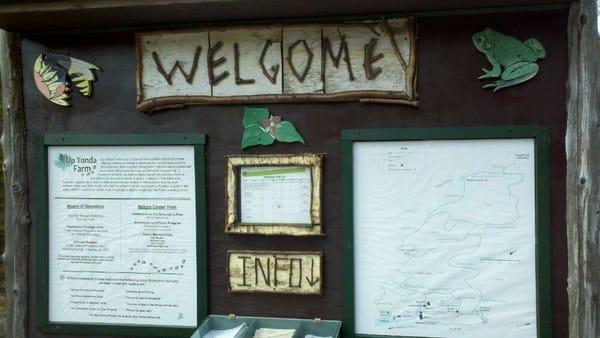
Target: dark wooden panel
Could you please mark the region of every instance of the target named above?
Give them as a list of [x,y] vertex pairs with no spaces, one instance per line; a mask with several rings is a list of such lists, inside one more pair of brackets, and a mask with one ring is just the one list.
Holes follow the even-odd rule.
[[96,0],[72,0],[68,1],[11,1],[0,5],[0,28],[23,31],[48,30],[76,30],[98,28],[143,26],[173,24],[187,24],[205,21],[216,21],[279,18],[295,18],[303,16],[332,16],[377,14],[395,12],[462,11],[466,9],[507,8],[513,6],[553,6],[559,4],[568,5],[572,0],[401,0],[394,1],[378,0],[365,1],[361,0],[330,0],[326,1],[310,0],[265,0],[261,1],[241,0],[116,0],[109,1]]
[[[135,54],[133,33],[36,37],[24,41],[23,52],[25,105],[28,131],[28,161],[34,161],[37,156],[31,143],[31,135],[47,132],[118,133],[202,132],[207,134],[209,265],[209,310],[213,313],[224,314],[232,312],[245,315],[316,317],[327,319],[342,319],[341,234],[340,130],[344,128],[480,126],[523,124],[538,124],[551,126],[551,168],[553,323],[554,337],[563,338],[567,336],[565,195],[565,88],[567,57],[566,34],[566,11],[547,12],[477,16],[424,18],[418,20],[418,52],[420,107],[353,103],[277,104],[263,105],[276,114],[292,120],[307,141],[307,145],[279,143],[266,148],[254,147],[243,153],[271,153],[322,152],[326,154],[324,162],[323,223],[327,236],[322,238],[297,238],[230,235],[224,233],[225,211],[224,188],[225,154],[240,154],[243,106],[200,106],[148,115],[137,113],[135,106]],[[256,294],[231,294],[227,292],[226,253],[227,249],[262,250],[307,250],[324,252],[324,296],[303,296]],[[549,57],[540,62],[541,71],[536,78],[518,88],[512,88],[494,94],[481,89],[481,84],[477,77],[488,62],[472,45],[471,34],[488,26],[523,39],[536,36],[546,48]],[[60,51],[101,66],[93,97],[89,99],[73,93],[73,107],[67,109],[52,105],[37,92],[31,73],[32,64],[39,53],[47,50]],[[30,337],[45,337],[35,330],[35,312],[30,312]],[[31,282],[30,307],[35,310],[35,284]],[[29,171],[30,197],[38,191],[33,184],[33,172]],[[38,225],[34,214],[32,236]],[[32,282],[36,273],[31,270]]]

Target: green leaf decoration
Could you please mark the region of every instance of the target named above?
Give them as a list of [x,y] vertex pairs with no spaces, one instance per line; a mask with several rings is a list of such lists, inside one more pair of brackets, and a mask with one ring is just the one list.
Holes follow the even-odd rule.
[[63,171],[64,171],[69,167],[70,167],[73,162],[74,162],[70,156],[65,154],[60,153],[58,158],[54,162],[55,165]]
[[305,144],[304,140],[300,134],[297,131],[292,123],[288,121],[282,121],[277,127],[276,137],[277,141],[290,143],[293,142],[299,142]]
[[258,126],[262,126],[262,120],[270,118],[270,113],[268,109],[264,108],[244,108],[244,114],[242,123],[245,128],[247,128],[254,125]]
[[242,123],[244,127],[241,144],[241,148],[245,149],[252,146],[263,145],[263,146],[272,144],[276,141],[289,143],[296,142],[305,144],[304,140],[290,121],[282,121],[280,116],[272,116],[267,108],[245,108]]
[[259,145],[269,145],[275,142],[273,136],[257,125],[252,125],[244,129],[242,137],[241,148],[244,149],[252,146]]

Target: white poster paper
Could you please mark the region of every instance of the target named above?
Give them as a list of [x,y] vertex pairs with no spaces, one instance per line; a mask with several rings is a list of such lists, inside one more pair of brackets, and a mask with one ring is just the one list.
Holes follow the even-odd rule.
[[48,151],[49,228],[49,321],[62,323],[115,324],[156,326],[197,327],[196,212],[194,155],[194,146],[49,146]]
[[356,142],[353,147],[355,299],[356,332],[362,334],[401,336],[470,338],[476,337],[497,338],[511,337],[536,338],[535,212],[534,139],[497,139],[493,140],[457,140],[370,142]]
[[299,166],[263,166],[261,167],[241,167],[240,183],[241,205],[241,222],[248,224],[294,224],[312,226],[310,212],[312,191],[311,172],[309,167]]

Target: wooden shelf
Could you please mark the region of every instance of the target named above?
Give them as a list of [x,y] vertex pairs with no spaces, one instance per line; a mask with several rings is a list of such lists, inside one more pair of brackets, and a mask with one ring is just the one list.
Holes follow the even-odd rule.
[[430,15],[441,15],[519,10],[539,10],[566,7],[572,0],[410,0],[394,1],[374,0],[370,1],[350,0],[307,1],[303,0],[265,0],[261,1],[245,0],[119,0],[20,1],[11,0],[0,3],[0,27],[7,30],[28,32],[104,30],[110,29],[139,30],[147,27],[171,25],[176,26],[198,24],[204,22],[211,22],[256,20],[283,21],[295,18],[334,16],[370,16],[377,17],[383,14],[396,14],[400,13]]

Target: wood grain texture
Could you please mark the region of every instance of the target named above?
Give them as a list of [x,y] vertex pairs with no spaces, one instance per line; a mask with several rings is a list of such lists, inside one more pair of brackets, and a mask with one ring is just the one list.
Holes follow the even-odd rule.
[[382,91],[369,91],[368,98],[364,98],[364,92],[357,91],[323,95],[303,94],[281,95],[263,95],[241,96],[217,97],[194,97],[186,96],[164,97],[141,101],[137,106],[137,110],[146,113],[151,113],[168,109],[181,109],[188,106],[201,105],[245,104],[287,103],[332,102],[346,102],[355,101],[369,103],[380,103],[404,105],[415,107],[419,105],[418,101],[410,98],[403,93],[397,93]]
[[0,26],[14,30],[30,31],[35,30],[43,31],[60,29],[65,30],[102,29],[117,27],[153,26],[167,23],[180,24],[187,24],[205,21],[237,21],[250,18],[264,19],[269,18],[287,18],[314,17],[326,15],[364,15],[368,13],[408,13],[416,11],[424,11],[447,10],[446,15],[460,13],[469,8],[477,8],[490,13],[498,12],[498,6],[504,11],[511,10],[510,6],[553,6],[559,3],[565,4],[572,1],[568,0],[460,0],[453,1],[441,0],[404,0],[400,1],[378,0],[338,0],[316,1],[294,0],[267,0],[263,1],[245,0],[116,0],[109,1],[103,0],[70,1],[66,0],[52,1],[26,1],[13,0],[8,2],[3,1],[0,5]]
[[600,160],[600,135],[599,131],[600,119],[600,42],[597,31],[597,11],[596,2],[592,0],[583,0],[572,5],[568,24],[569,51],[568,96],[567,105],[568,115],[566,135],[567,165],[567,214],[568,256],[569,338],[581,338],[600,337],[600,168],[598,164]]
[[[290,94],[307,94],[324,93],[324,87],[321,78],[321,27],[317,25],[310,26],[302,25],[284,27],[283,32],[283,55],[286,62],[284,62],[284,92]],[[305,78],[301,81],[295,75],[290,68],[293,66],[300,75],[308,68]],[[309,58],[309,50],[312,56],[308,65]],[[295,46],[298,41],[304,41]]]
[[[227,62],[220,66],[218,72],[228,71],[230,75],[217,85],[213,85],[213,96],[232,96],[266,94],[282,94],[282,88],[281,27],[247,27],[244,28],[210,30],[210,42],[212,46],[219,41],[223,42],[222,55],[226,58]],[[235,84],[233,43],[239,44],[240,54],[239,60],[240,76],[244,79],[254,79],[254,83],[242,85]],[[270,76],[275,78],[274,84],[264,75],[259,60],[264,49],[265,54],[263,65]],[[265,46],[267,40],[272,42],[269,46]]]
[[320,295],[322,291],[322,252],[298,251],[264,251],[230,250],[227,255],[228,288],[230,292],[253,293],[266,293],[312,295]]
[[[391,91],[407,93],[407,84],[412,87],[412,79],[407,81],[408,66],[411,50],[414,46],[411,41],[412,22],[408,19],[392,19],[386,20],[340,25],[329,25],[323,27],[323,38],[330,41],[333,52],[337,57],[343,36],[347,45],[352,72],[354,79],[350,77],[343,55],[336,68],[327,52],[323,51],[325,58],[325,93],[336,93],[361,90],[368,91]],[[365,70],[365,48],[373,40],[372,57],[381,56],[379,60],[372,62],[371,67],[375,69],[380,69],[380,73],[373,78],[369,79]]]
[[[138,40],[140,53],[137,58],[141,58],[138,71],[144,80],[141,89],[142,97],[149,99],[165,96],[200,95],[211,95],[211,87],[208,80],[207,67],[207,53],[209,46],[208,31],[199,31],[182,33],[175,35],[166,35],[161,34],[151,35],[139,35]],[[157,61],[170,74],[171,84],[166,83],[164,75],[159,72]],[[197,47],[201,47],[198,57],[194,58]],[[192,81],[188,82],[185,75],[189,75]]]
[[381,99],[376,103],[396,103],[416,106],[416,49],[414,18],[378,19],[335,24],[329,23],[298,25],[243,26],[233,27],[208,27],[201,29],[202,34],[208,30],[208,43],[204,35],[196,36],[193,31],[152,32],[136,34],[137,62],[138,110],[145,112],[199,104],[222,104],[286,102],[337,101],[357,100],[367,103],[372,101],[363,99]]
[[4,218],[5,236],[5,250],[3,257],[5,272],[6,302],[6,317],[4,331],[4,337],[21,338],[28,338],[28,281],[29,235],[30,220],[28,202],[28,195],[27,166],[25,149],[26,143],[26,125],[22,89],[21,39],[17,34],[0,31],[0,70],[2,84],[3,132],[1,141],[4,158],[3,166],[4,176],[5,212]]

